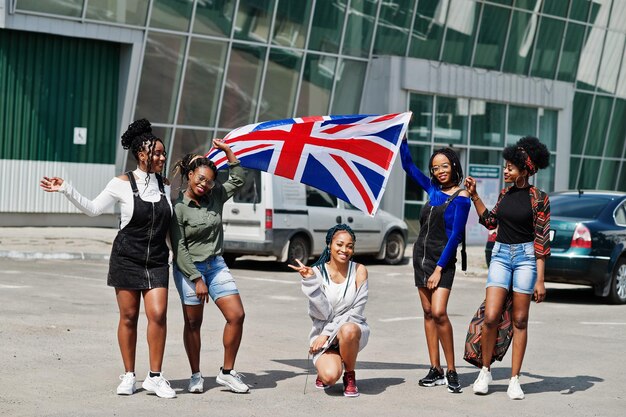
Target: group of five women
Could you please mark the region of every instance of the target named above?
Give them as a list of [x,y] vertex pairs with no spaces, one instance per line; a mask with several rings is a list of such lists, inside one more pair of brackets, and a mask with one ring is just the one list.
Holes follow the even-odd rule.
[[[224,359],[215,381],[240,394],[250,390],[233,367],[242,337],[245,313],[235,282],[222,257],[223,249],[222,209],[224,204],[244,183],[244,172],[232,151],[222,140],[214,139],[212,145],[223,151],[228,159],[229,180],[222,184],[216,181],[217,171],[214,163],[201,155],[189,154],[175,164],[175,172],[181,175],[181,191],[173,206],[169,198],[171,185],[161,174],[165,166],[166,154],[162,140],[154,136],[149,122],[143,118],[132,123],[122,137],[122,146],[134,155],[138,168],[112,179],[94,201],[86,198],[60,177],[44,177],[39,185],[46,191],[62,193],[84,213],[94,217],[119,201],[121,214],[120,230],[114,241],[110,259],[108,285],[114,287],[119,309],[118,340],[125,369],[117,390],[121,396],[135,393],[135,356],[140,303],[143,296],[148,324],[147,330],[150,370],[142,385],[145,390],[165,399],[177,396],[161,372],[165,344],[169,261],[168,234],[174,256],[173,275],[183,308],[184,326],[183,339],[192,374],[188,386],[188,392],[203,392],[204,381],[200,371],[201,329],[204,304],[212,298],[226,320],[223,335]],[[527,137],[504,149],[504,180],[515,185],[503,189],[493,210],[486,209],[477,193],[475,180],[469,176],[464,183],[461,164],[455,152],[448,148],[436,150],[429,160],[429,177],[413,164],[406,139],[401,146],[402,166],[410,177],[428,193],[428,201],[421,212],[419,236],[413,250],[414,276],[424,314],[424,326],[430,362],[429,373],[418,382],[423,386],[447,385],[449,392],[462,392],[454,361],[453,332],[446,310],[455,272],[457,246],[462,240],[472,200],[481,223],[490,229],[499,228],[487,279],[485,318],[482,335],[483,367],[473,385],[474,393],[485,394],[491,381],[490,368],[498,321],[507,292],[513,291],[513,320],[514,326],[512,376],[507,394],[514,399],[523,399],[519,376],[527,339],[526,328],[531,295],[539,303],[546,296],[543,281],[544,260],[549,254],[549,203],[545,195],[529,183],[529,177],[548,164],[549,152],[536,138]],[[327,232],[325,251],[311,267],[301,264],[289,266],[302,275],[302,289],[309,302],[309,312],[313,325],[308,349],[317,370],[316,388],[327,389],[343,376],[344,396],[359,396],[355,374],[357,354],[367,343],[370,331],[363,313],[368,296],[367,268],[352,261],[357,238],[348,225],[337,225]],[[441,343],[448,369],[444,375],[439,356]]]

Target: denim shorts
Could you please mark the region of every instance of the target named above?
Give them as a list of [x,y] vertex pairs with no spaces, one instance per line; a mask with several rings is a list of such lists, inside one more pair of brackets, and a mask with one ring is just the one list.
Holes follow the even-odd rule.
[[[235,281],[230,272],[222,256],[212,256],[201,262],[194,262],[195,266],[202,275],[202,278],[207,286],[211,298],[214,302],[219,298],[230,295],[239,294]],[[202,304],[196,295],[195,283],[188,278],[174,263],[173,268],[173,273],[175,284],[181,298],[181,302],[185,305],[197,305]]]
[[486,287],[501,287],[508,290],[512,287],[514,292],[528,294],[533,294],[535,285],[537,278],[537,270],[534,243],[530,242],[517,244],[504,244],[499,242],[495,242],[492,252]]

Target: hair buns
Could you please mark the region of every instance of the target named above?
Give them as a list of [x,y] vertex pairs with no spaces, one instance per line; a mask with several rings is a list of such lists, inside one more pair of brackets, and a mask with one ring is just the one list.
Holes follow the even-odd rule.
[[128,149],[132,147],[133,142],[136,138],[141,136],[145,134],[151,134],[152,130],[150,122],[146,118],[140,119],[133,122],[129,125],[127,130],[121,137],[121,142],[123,149]]

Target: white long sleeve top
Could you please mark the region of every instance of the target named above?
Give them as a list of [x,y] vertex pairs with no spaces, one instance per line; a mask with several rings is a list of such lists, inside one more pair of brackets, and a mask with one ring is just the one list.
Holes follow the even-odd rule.
[[[59,190],[67,199],[86,215],[94,217],[99,215],[116,203],[120,202],[120,210],[121,216],[120,229],[123,229],[130,221],[132,217],[134,209],[134,202],[132,189],[129,181],[115,177],[111,179],[105,188],[95,199],[91,200],[85,197],[76,190],[68,181],[64,181]],[[161,197],[156,176],[153,172],[149,174],[137,168],[134,173],[139,193],[141,199],[147,202],[157,202]],[[169,197],[171,187],[168,185],[164,185],[164,190],[171,210],[171,202]],[[149,180],[146,185],[146,179],[149,175]]]

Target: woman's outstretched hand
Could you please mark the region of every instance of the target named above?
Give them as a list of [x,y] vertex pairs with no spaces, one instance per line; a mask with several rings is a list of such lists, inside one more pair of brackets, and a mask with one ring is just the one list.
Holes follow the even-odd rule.
[[64,181],[62,178],[56,177],[43,177],[43,178],[40,182],[40,186],[44,191],[49,192],[58,192]]
[[315,274],[312,268],[307,266],[303,264],[300,260],[296,259],[296,263],[297,262],[299,266],[295,266],[290,264],[288,266],[292,269],[298,272],[299,272],[302,277],[302,278],[306,279],[314,276]]

